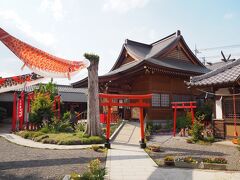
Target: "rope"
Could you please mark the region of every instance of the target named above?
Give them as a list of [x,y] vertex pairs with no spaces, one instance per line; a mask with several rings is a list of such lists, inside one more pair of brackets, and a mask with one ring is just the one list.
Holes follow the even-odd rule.
[[240,93],[232,94],[222,94],[214,93],[206,91],[199,89],[196,90],[206,93],[206,96],[208,94],[216,96],[230,96],[228,97],[232,96],[235,96],[240,95]]

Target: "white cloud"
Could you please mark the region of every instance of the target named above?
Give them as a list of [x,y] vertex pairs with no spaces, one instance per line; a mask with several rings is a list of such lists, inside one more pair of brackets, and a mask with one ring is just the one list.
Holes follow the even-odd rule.
[[158,39],[157,31],[154,29],[149,28],[145,27],[134,27],[136,28],[132,28],[132,29],[127,31],[127,32],[123,35],[127,38],[138,41],[145,43],[151,43],[158,40],[157,37]]
[[44,11],[44,12],[48,10],[50,11],[55,19],[56,20],[61,20],[63,18],[64,14],[63,5],[61,0],[42,0],[40,7],[40,9]]
[[9,21],[17,27],[15,28],[17,28],[25,34],[31,38],[32,38],[38,42],[47,46],[50,46],[54,44],[55,43],[55,39],[53,35],[50,33],[44,33],[36,31],[33,30],[31,25],[20,17],[15,11],[9,10],[2,10],[4,11],[0,11],[0,18],[5,20]]
[[234,13],[226,13],[225,15],[224,13],[224,18],[225,20],[229,20],[234,18]]
[[106,11],[115,11],[121,13],[123,13],[133,9],[142,8],[148,4],[149,0],[105,0],[105,2],[103,6],[103,10]]

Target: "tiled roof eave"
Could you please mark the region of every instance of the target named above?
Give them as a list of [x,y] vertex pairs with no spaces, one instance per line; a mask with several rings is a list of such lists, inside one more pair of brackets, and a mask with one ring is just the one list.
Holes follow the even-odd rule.
[[195,83],[191,82],[186,82],[187,85],[193,87],[205,87],[220,86],[227,86],[227,85],[231,86],[236,84],[238,83],[234,80],[232,81],[217,82],[209,83],[203,83],[199,82]]

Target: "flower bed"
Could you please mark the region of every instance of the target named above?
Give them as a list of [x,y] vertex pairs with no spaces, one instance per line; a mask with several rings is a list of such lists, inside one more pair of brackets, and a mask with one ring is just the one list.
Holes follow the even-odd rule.
[[207,158],[203,159],[203,160],[201,164],[201,168],[206,169],[222,170],[226,170],[227,162],[227,160],[223,158],[213,158],[215,159],[210,158]]
[[156,145],[150,145],[147,147],[150,151],[155,152],[161,152],[160,146]]
[[200,161],[191,157],[187,157],[183,158],[179,158],[175,159],[175,165],[176,167],[185,168],[199,168],[200,166]]

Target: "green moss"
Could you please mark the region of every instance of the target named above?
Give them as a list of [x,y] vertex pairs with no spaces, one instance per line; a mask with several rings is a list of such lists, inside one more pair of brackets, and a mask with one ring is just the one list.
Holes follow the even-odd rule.
[[33,140],[37,142],[42,142],[44,138],[45,139],[50,137],[47,135],[40,135],[42,136],[35,137]]
[[86,53],[85,52],[84,57],[90,61],[99,61],[99,56],[95,54],[91,53]]

